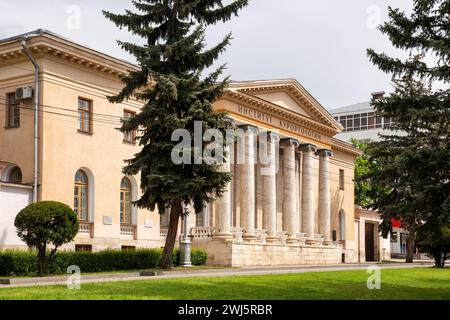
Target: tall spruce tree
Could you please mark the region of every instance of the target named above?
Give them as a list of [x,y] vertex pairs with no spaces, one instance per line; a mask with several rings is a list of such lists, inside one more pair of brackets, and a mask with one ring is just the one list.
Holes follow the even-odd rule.
[[[215,47],[206,49],[205,34],[207,27],[221,21],[226,22],[248,4],[248,0],[235,0],[225,6],[222,0],[135,0],[131,2],[138,12],[126,10],[125,14],[114,14],[106,11],[102,13],[118,27],[128,29],[133,35],[141,37],[144,41],[143,45],[118,41],[120,47],[135,57],[141,70],[131,72],[122,78],[125,87],[118,95],[108,98],[113,103],[119,103],[127,99],[134,98],[144,102],[144,106],[135,117],[124,122],[121,129],[123,132],[138,131],[137,139],[142,150],[131,159],[127,160],[123,172],[130,175],[141,174],[142,197],[135,203],[140,207],[152,210],[158,209],[161,214],[170,207],[170,223],[161,266],[166,269],[172,267],[172,255],[180,218],[183,213],[183,204],[193,204],[197,213],[203,209],[206,203],[221,195],[231,178],[229,174],[220,172],[217,166],[205,161],[200,154],[201,164],[188,164],[174,165],[170,154],[179,142],[171,142],[172,133],[178,129],[187,129],[192,137],[192,157],[200,151],[194,147],[194,122],[201,121],[204,132],[209,129],[216,129],[222,132],[232,127],[232,122],[222,113],[215,113],[212,105],[222,94],[229,80],[217,81],[224,70],[224,65],[208,75],[204,75],[205,70],[213,65],[220,55],[230,43],[231,32]],[[203,147],[207,147],[207,142],[203,142]]]
[[389,96],[374,103],[375,110],[383,116],[391,118],[394,123],[391,134],[382,136],[381,142],[372,143],[368,149],[370,160],[376,162],[380,170],[370,173],[366,178],[372,183],[387,187],[391,191],[376,200],[374,207],[381,211],[383,221],[381,228],[385,235],[391,230],[391,219],[399,219],[409,231],[407,262],[413,262],[414,244],[416,231],[429,221],[436,221],[438,216],[448,216],[450,212],[450,59],[450,0],[415,0],[412,14],[408,15],[398,9],[389,8],[389,21],[380,27],[381,32],[388,35],[394,47],[409,52],[409,58],[405,59],[390,57],[383,53],[377,53],[371,49],[367,50],[370,60],[383,71],[392,75],[396,91]]

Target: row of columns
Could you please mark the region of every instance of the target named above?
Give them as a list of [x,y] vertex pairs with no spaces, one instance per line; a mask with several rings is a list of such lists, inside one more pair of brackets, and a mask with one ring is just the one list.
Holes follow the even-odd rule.
[[[287,243],[297,243],[299,240],[297,235],[300,230],[296,201],[297,201],[295,160],[297,150],[303,151],[302,188],[302,230],[306,235],[306,244],[314,244],[318,241],[315,237],[315,204],[313,179],[314,175],[313,160],[315,155],[319,154],[319,233],[324,236],[324,245],[332,244],[331,237],[331,207],[329,159],[332,155],[331,150],[321,150],[317,152],[316,146],[309,144],[300,146],[299,142],[294,139],[282,139],[280,146],[284,148],[283,163],[283,224],[288,234]],[[244,228],[243,240],[251,242],[257,239],[255,231],[255,140],[256,128],[251,126],[245,126],[244,163],[241,167],[240,186],[240,198],[241,224]],[[270,133],[267,140],[267,162],[262,164],[263,176],[263,226],[268,232],[267,242],[278,242],[277,230],[276,189],[276,164],[278,135]],[[222,198],[216,201],[218,220],[217,230],[214,237],[224,239],[231,239],[233,236],[231,232],[231,184],[228,184]],[[230,173],[231,167],[229,155],[219,170]],[[231,154],[228,149],[227,155]]]

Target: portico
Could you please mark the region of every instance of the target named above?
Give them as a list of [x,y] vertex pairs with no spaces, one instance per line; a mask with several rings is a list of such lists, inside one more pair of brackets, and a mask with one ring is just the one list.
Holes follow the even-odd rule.
[[[226,265],[290,264],[309,263],[338,263],[342,261],[342,254],[353,247],[348,235],[341,237],[349,240],[342,243],[337,239],[338,221],[337,217],[344,204],[346,213],[353,216],[353,184],[351,180],[354,157],[359,153],[350,145],[333,139],[334,135],[342,130],[340,124],[294,80],[233,83],[224,96],[215,106],[218,112],[227,112],[241,130],[242,141],[237,140],[230,148],[230,160],[221,169],[232,173],[233,179],[222,198],[216,200],[212,211],[204,213],[213,217],[207,221],[218,222],[191,228],[194,245],[208,251],[211,264]],[[352,185],[346,190],[340,183]]]

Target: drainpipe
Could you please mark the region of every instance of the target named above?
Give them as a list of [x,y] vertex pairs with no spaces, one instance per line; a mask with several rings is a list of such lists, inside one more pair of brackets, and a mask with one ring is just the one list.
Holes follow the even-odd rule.
[[39,177],[38,173],[39,167],[39,118],[39,100],[40,102],[39,93],[40,93],[39,86],[39,78],[40,68],[37,62],[34,58],[27,45],[28,36],[24,36],[21,43],[24,51],[27,56],[33,65],[35,69],[35,78],[34,101],[34,161],[33,184],[33,203],[38,202],[38,181]]

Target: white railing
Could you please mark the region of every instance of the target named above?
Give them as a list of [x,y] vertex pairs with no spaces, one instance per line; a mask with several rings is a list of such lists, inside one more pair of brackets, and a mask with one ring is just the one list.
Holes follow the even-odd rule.
[[234,240],[238,242],[242,242],[243,240],[243,238],[244,228],[238,227],[233,227],[232,226],[231,231],[233,235]]
[[87,234],[92,235],[92,223],[85,221],[79,221],[79,233],[82,234]]
[[212,227],[192,227],[190,231],[191,236],[196,240],[209,240],[213,238],[214,230],[214,228]]
[[121,225],[120,229],[121,235],[128,236],[135,236],[135,227],[133,226],[125,225]]
[[163,238],[167,238],[169,228],[167,227],[160,227],[160,236]]

